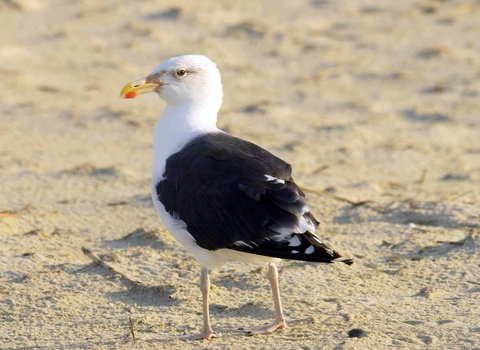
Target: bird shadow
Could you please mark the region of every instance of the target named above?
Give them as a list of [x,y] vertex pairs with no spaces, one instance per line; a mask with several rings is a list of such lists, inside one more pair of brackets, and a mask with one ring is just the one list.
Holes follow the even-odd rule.
[[108,240],[103,241],[103,245],[108,247],[117,249],[121,248],[134,247],[149,247],[156,250],[162,250],[166,248],[169,244],[169,240],[163,230],[157,229],[137,228],[137,229],[129,233],[123,237],[118,239]]
[[272,321],[274,317],[274,313],[271,307],[260,301],[252,301],[240,305],[235,307],[228,306],[216,304],[210,304],[210,310],[211,314],[219,317],[226,318],[237,318],[239,317],[256,319],[263,320],[272,318]]
[[75,274],[102,275],[108,280],[117,280],[122,287],[127,287],[127,291],[106,292],[105,295],[114,300],[122,300],[127,294],[136,304],[149,305],[157,305],[159,301],[170,304],[174,304],[181,301],[173,296],[181,290],[181,286],[170,283],[162,285],[151,285],[138,281],[132,279],[122,273],[118,272],[112,268],[110,269],[104,268],[93,263],[86,266],[85,265],[73,272]]

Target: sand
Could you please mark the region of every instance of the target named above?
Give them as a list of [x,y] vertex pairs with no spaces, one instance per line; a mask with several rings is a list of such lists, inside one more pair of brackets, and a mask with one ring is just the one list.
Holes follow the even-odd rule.
[[[0,0],[0,349],[401,349],[480,349],[480,41],[480,3],[473,1],[373,1],[321,0],[280,2],[198,1],[120,1]],[[261,324],[273,318],[273,306],[264,267],[234,263],[212,273],[211,317],[214,328],[222,337],[211,342],[182,342],[177,339],[184,333],[199,332],[201,321],[199,267],[165,230],[152,205],[149,194],[153,127],[165,104],[153,94],[127,101],[117,99],[121,88],[130,81],[146,76],[163,59],[188,53],[205,54],[217,63],[223,75],[225,98],[218,125],[234,135],[258,143],[292,164],[295,179],[306,191],[312,211],[322,223],[321,238],[355,260],[354,266],[285,262],[279,267],[281,290],[288,328],[270,335],[245,337],[236,328]],[[131,280],[124,279],[96,266],[80,249],[86,247]],[[350,339],[348,331],[361,328],[366,336]],[[135,344],[128,328],[131,317],[136,338]]]

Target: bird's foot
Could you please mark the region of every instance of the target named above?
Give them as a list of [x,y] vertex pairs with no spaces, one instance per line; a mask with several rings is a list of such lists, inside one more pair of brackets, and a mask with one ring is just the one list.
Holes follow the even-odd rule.
[[282,319],[283,320],[276,321],[272,323],[267,324],[251,328],[240,328],[238,329],[242,331],[248,335],[253,335],[260,334],[269,333],[273,332],[277,330],[286,328],[286,324],[284,320]]
[[180,337],[180,340],[185,340],[183,341],[190,340],[211,340],[221,335],[217,335],[212,329],[205,331],[202,330],[202,332],[198,334],[189,335],[185,335]]

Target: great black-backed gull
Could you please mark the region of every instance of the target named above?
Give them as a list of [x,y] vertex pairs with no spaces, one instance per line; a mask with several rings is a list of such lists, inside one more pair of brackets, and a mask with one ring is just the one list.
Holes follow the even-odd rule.
[[203,298],[203,326],[200,334],[188,336],[187,339],[211,339],[216,336],[210,325],[209,314],[209,300],[210,282],[208,270],[218,267],[230,260],[252,263],[268,264],[267,277],[271,285],[276,316],[273,323],[243,330],[249,334],[269,333],[286,327],[279,295],[277,263],[283,259],[307,261],[324,263],[341,262],[351,265],[353,261],[342,257],[334,250],[322,242],[315,232],[318,223],[311,213],[304,194],[292,179],[290,165],[257,145],[232,136],[218,129],[216,123],[223,95],[220,73],[215,64],[205,56],[187,55],[168,59],[159,65],[146,78],[127,84],[121,91],[120,98],[129,99],[148,92],[154,92],[168,104],[155,127],[153,146],[153,175],[151,187],[153,202],[165,226],[181,245],[197,259],[201,268],[200,286]]

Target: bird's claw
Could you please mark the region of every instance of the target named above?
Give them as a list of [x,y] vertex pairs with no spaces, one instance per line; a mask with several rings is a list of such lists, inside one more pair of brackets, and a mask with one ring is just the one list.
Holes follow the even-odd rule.
[[221,334],[217,334],[217,333],[211,330],[209,331],[204,332],[197,334],[180,336],[180,340],[188,341],[186,340],[212,340],[221,336]]

